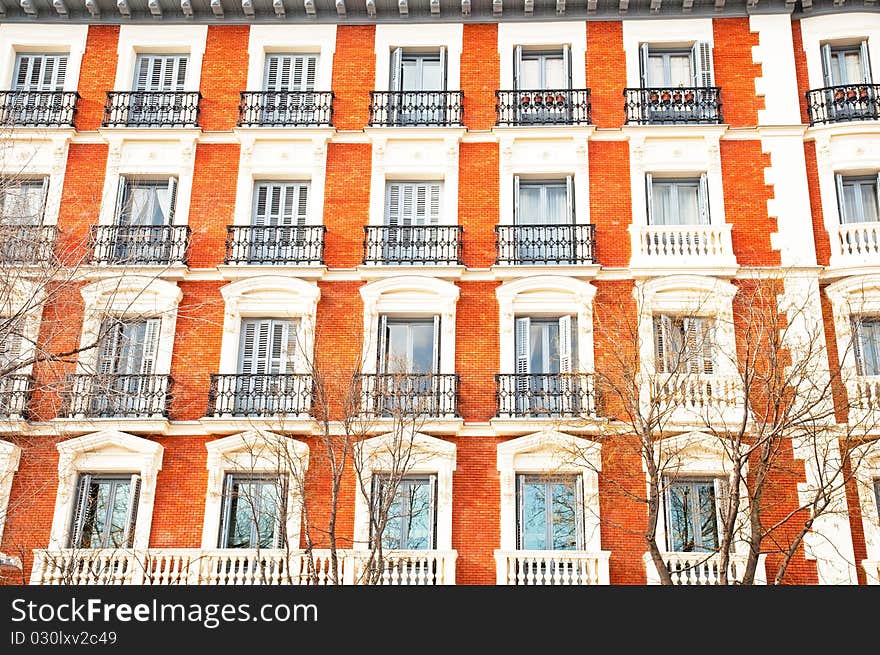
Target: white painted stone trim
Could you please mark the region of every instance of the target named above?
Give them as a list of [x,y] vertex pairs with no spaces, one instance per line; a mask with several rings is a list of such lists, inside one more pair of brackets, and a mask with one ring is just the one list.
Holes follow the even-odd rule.
[[456,305],[460,292],[459,287],[452,283],[434,278],[411,275],[374,281],[359,288],[364,304],[364,333],[362,373],[375,373],[377,361],[379,316],[383,314],[407,316],[440,316],[440,357],[439,374],[453,374],[455,370],[455,337]]
[[536,275],[504,283],[495,290],[499,306],[500,358],[498,371],[503,374],[515,374],[515,319],[517,315],[575,315],[577,319],[577,350],[578,358],[576,372],[589,373],[594,372],[593,319],[592,305],[597,289],[592,284],[568,277],[545,275]]
[[755,95],[764,98],[764,109],[758,109],[758,125],[797,125],[801,122],[793,42],[790,16],[783,14],[751,14],[749,18],[750,32],[758,32],[758,46],[752,46],[752,61],[761,65],[761,76],[755,79]]
[[16,55],[20,52],[28,52],[68,54],[67,70],[63,90],[68,91],[77,91],[82,58],[86,47],[88,25],[55,25],[40,23],[38,27],[31,23],[5,23],[0,25],[0,80],[0,89],[11,89]]
[[266,55],[276,53],[315,54],[319,55],[315,86],[315,91],[328,91],[332,89],[332,79],[333,57],[335,52],[337,27],[334,23],[329,25],[251,25],[249,31],[247,88],[240,90],[257,91],[263,90],[263,80]]
[[500,58],[500,77],[501,89],[513,89],[513,75],[514,47],[519,46],[545,46],[549,50],[566,45],[570,47],[572,89],[586,89],[585,62],[587,45],[586,40],[586,30],[582,21],[539,22],[506,23],[502,22],[498,24],[498,51]]
[[309,446],[305,443],[273,432],[251,430],[206,443],[208,478],[202,540],[202,549],[214,549],[218,547],[219,529],[223,498],[223,481],[226,473],[276,473],[287,474],[287,502],[286,533],[289,542],[281,547],[293,550],[299,549],[302,517],[302,483],[309,464]]
[[118,58],[114,88],[107,90],[131,91],[133,86],[135,63],[138,54],[185,54],[189,56],[184,87],[184,91],[198,91],[200,87],[200,80],[203,56],[206,48],[207,32],[207,25],[162,25],[162,29],[157,29],[155,25],[124,25],[120,27],[117,52]]
[[142,477],[133,544],[134,550],[142,550],[149,546],[150,531],[153,514],[157,476],[162,467],[163,449],[160,443],[115,430],[107,430],[60,442],[56,445],[59,453],[58,469],[59,481],[49,545],[49,549],[68,548],[70,531],[80,473],[136,473]]
[[854,43],[864,39],[868,39],[869,56],[873,69],[874,83],[877,83],[880,64],[880,16],[875,12],[847,12],[843,13],[802,18],[800,21],[803,47],[806,57],[809,89],[817,89],[825,86],[821,57],[821,45],[825,43]]
[[239,351],[241,322],[243,318],[285,318],[298,319],[297,341],[298,345],[294,361],[294,373],[305,373],[311,370],[314,345],[315,317],[320,291],[317,284],[292,277],[267,275],[243,279],[224,286],[219,290],[225,303],[219,374],[233,374],[237,372]]
[[0,176],[22,179],[48,177],[49,181],[45,201],[42,224],[48,226],[57,225],[66,170],[68,151],[73,132],[72,128],[59,128],[50,130],[39,128],[15,128],[4,133],[4,153],[0,157]]
[[14,474],[18,470],[21,452],[21,448],[17,445],[12,443],[0,440],[0,544],[2,544],[3,531],[7,517],[9,503]]
[[374,90],[387,92],[390,82],[390,61],[392,49],[399,47],[408,48],[431,48],[443,46],[447,47],[447,81],[446,88],[451,91],[460,90],[460,62],[463,43],[463,23],[449,23],[435,24],[422,23],[416,27],[406,24],[396,25],[380,24],[376,25],[375,36],[376,69]]
[[[361,461],[360,479],[355,495],[354,538],[353,549],[358,550],[368,550],[370,535],[370,511],[369,506],[373,475],[394,470],[396,474],[406,475],[415,474],[432,474],[437,476],[437,489],[435,501],[436,523],[436,551],[452,550],[453,473],[456,469],[456,447],[453,443],[401,427],[402,434],[388,433],[371,438],[358,443],[354,457]],[[405,454],[408,450],[409,454],[408,462]]]
[[598,479],[602,464],[600,443],[548,429],[501,443],[497,447],[497,468],[500,474],[500,551],[513,551],[517,549],[517,502],[516,475],[520,473],[551,474],[578,474],[582,476],[583,502],[584,552],[601,552],[601,528]]
[[698,41],[714,44],[712,18],[695,18],[688,19],[622,20],[623,43],[626,59],[627,87],[641,87],[639,56],[639,47],[642,42],[658,46],[675,46],[690,47]]

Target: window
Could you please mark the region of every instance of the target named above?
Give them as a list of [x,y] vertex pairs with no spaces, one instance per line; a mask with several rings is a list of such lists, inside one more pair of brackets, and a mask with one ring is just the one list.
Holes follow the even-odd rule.
[[524,550],[584,550],[582,517],[582,499],[581,476],[575,476],[519,474],[517,478],[518,524],[518,548]]
[[649,225],[710,225],[710,219],[708,197],[708,181],[705,173],[698,178],[674,179],[656,178],[649,172],[646,176],[648,219]]
[[825,86],[834,86],[856,84],[871,84],[871,73],[868,53],[867,40],[855,45],[835,46],[828,44],[822,44],[822,57]]
[[292,372],[296,354],[298,321],[290,319],[244,319],[241,326],[241,340],[239,360],[239,373],[247,375],[283,374]]
[[712,324],[711,319],[689,316],[674,316],[665,314],[653,317],[656,372],[670,374],[712,374],[715,368],[713,355]]
[[723,480],[719,478],[711,479],[667,479],[666,495],[667,547],[670,552],[712,552],[718,549],[718,517],[716,507],[716,498],[722,497],[721,488]]
[[386,184],[385,224],[392,227],[409,226],[436,225],[440,220],[440,202],[442,183],[438,182],[390,182]]
[[878,191],[880,176],[860,177],[847,177],[837,174],[836,179],[840,219],[842,224],[873,222],[880,221],[880,213],[878,213]]
[[318,64],[318,55],[312,54],[270,54],[266,56],[264,71],[264,91],[299,92],[314,91]]
[[574,223],[574,208],[573,181],[571,175],[559,180],[543,181],[523,180],[518,176],[514,176],[514,189],[515,203],[514,212],[515,223],[519,225],[547,225],[570,224]]
[[103,336],[98,348],[98,361],[96,369],[99,375],[146,375],[153,374],[159,339],[160,319],[151,319],[140,321],[123,322],[116,319],[108,319],[103,322],[101,329]]
[[878,519],[880,519],[880,478],[875,479],[873,484],[876,504],[878,516]]
[[389,475],[377,474],[374,478],[373,487],[375,516],[380,516],[387,502],[387,518],[385,528],[382,534],[382,548],[392,550],[420,550],[436,548],[436,505],[435,500],[437,479],[437,475],[407,475],[400,478],[393,499],[388,499],[390,479]]
[[642,86],[646,88],[681,87],[710,87],[714,85],[713,80],[712,50],[710,43],[698,42],[688,48],[668,48],[652,47],[648,44],[640,44],[640,69]]
[[518,90],[547,90],[568,89],[571,85],[570,50],[568,46],[555,50],[525,50],[520,46],[515,47],[514,88]]
[[135,522],[140,492],[140,475],[111,475],[81,474],[79,481],[70,544],[70,548],[130,548],[133,542]]
[[19,53],[16,57],[13,83],[15,91],[36,91],[40,92],[63,91],[68,61],[68,55],[62,54]]
[[397,48],[392,52],[389,91],[441,91],[446,89],[446,48],[442,47],[431,52],[421,52],[405,50],[401,48]]
[[222,513],[218,548],[278,548],[283,542],[282,532],[284,524],[286,488],[285,481],[280,475],[227,473],[224,480]]
[[117,224],[121,226],[156,226],[169,225],[173,223],[177,189],[177,178],[172,177],[162,180],[152,180],[127,177],[120,177],[117,198],[117,211],[116,216]]
[[571,373],[574,367],[573,362],[577,361],[576,344],[577,322],[572,316],[567,315],[554,319],[523,317],[516,318],[516,373],[521,374],[548,374]]
[[421,319],[409,318],[393,318],[383,314],[380,318],[380,343],[378,368],[380,373],[403,374],[435,374],[439,367],[439,316]]
[[880,375],[880,318],[865,318],[853,318],[852,323],[853,333],[855,337],[853,347],[856,363],[857,374],[869,376],[874,375]]
[[0,225],[29,226],[38,226],[42,223],[49,178],[44,177],[39,179],[0,179]]
[[186,79],[186,74],[188,59],[187,55],[164,55],[142,54],[137,56],[135,67],[135,76],[133,84],[133,92],[160,92],[183,91]]
[[291,226],[305,226],[308,217],[309,187],[308,182],[257,182],[255,186],[252,219],[253,230],[247,247],[248,260],[255,262],[280,261],[298,261],[309,254],[311,250],[307,234],[302,230],[296,230]]

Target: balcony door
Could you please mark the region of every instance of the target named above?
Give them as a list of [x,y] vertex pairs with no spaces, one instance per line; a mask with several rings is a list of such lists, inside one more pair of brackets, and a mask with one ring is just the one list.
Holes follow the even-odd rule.
[[445,98],[447,67],[447,54],[445,46],[429,52],[405,50],[399,47],[392,51],[389,90],[392,94],[389,100],[389,113],[393,123],[398,125],[417,124],[445,124],[446,108]]
[[675,479],[667,480],[666,499],[667,547],[670,552],[712,552],[718,549],[718,513],[716,507],[716,497],[721,497],[719,487],[724,485],[721,479]]
[[[575,258],[576,239],[574,237],[574,193],[572,175],[558,180],[524,180],[514,175],[514,224],[520,226],[516,231],[516,260],[525,263],[571,263]],[[573,226],[567,229],[561,226]]]
[[221,520],[218,547],[223,548],[280,548],[283,543],[283,530],[286,517],[286,482],[278,475],[266,474],[227,473],[224,482]]
[[[880,221],[880,194],[880,175],[867,177],[856,176],[847,178],[837,173],[836,179],[840,219],[842,224],[848,224],[874,222]],[[857,244],[853,244],[853,248],[858,248]]]
[[714,373],[714,348],[712,336],[712,322],[708,318],[688,316],[673,316],[664,314],[653,317],[653,324],[656,362],[655,364],[656,372],[660,374],[679,375],[689,374],[710,375]]
[[0,226],[10,226],[35,227],[42,224],[49,179],[48,177],[36,179],[0,179]]
[[58,92],[63,91],[68,61],[67,54],[18,53],[16,57],[13,76],[13,91],[16,92],[11,110],[14,114],[14,121],[20,124],[60,123],[62,113],[66,113],[62,96]]
[[517,474],[518,548],[522,550],[543,551],[571,551],[584,549],[583,505],[581,477],[572,475]]
[[134,534],[141,482],[140,475],[82,474],[79,479],[70,536],[70,548],[79,549],[108,549],[131,548],[134,541]]
[[579,395],[567,374],[574,373],[576,356],[576,322],[569,314],[556,318],[516,317],[515,325],[516,412],[520,414],[545,415],[550,416],[575,409]]
[[386,186],[385,216],[386,234],[381,244],[383,261],[392,262],[426,263],[446,259],[445,245],[435,241],[435,233],[430,227],[440,224],[440,211],[442,187],[442,182],[389,182]]
[[640,74],[642,87],[651,91],[645,93],[641,103],[645,119],[649,122],[695,122],[717,119],[716,95],[709,88],[714,86],[714,77],[711,44],[697,41],[691,48],[663,48],[644,43],[640,45]]
[[698,178],[675,179],[657,178],[648,173],[646,177],[646,185],[648,200],[648,225],[666,226],[687,225],[710,225],[707,176],[703,174]]
[[175,245],[169,226],[173,223],[177,193],[177,177],[158,180],[120,177],[117,195],[116,226],[111,244],[99,244],[105,247],[112,247],[113,260],[122,263],[169,262]]
[[436,548],[436,475],[421,475],[409,474],[399,478],[397,486],[392,498],[387,497],[391,494],[390,475],[375,475],[373,482],[374,515],[380,518],[382,511],[387,511],[385,528],[382,534],[382,547],[386,550],[426,550]]
[[159,384],[149,377],[155,374],[155,365],[158,352],[161,320],[156,318],[139,321],[122,322],[116,319],[107,319],[102,323],[97,362],[95,369],[98,377],[88,391],[91,415],[148,414],[159,413],[164,409],[165,393],[164,384]]
[[824,82],[826,87],[838,87],[826,89],[826,103],[830,117],[838,120],[857,119],[861,117],[872,118],[876,116],[878,99],[873,87],[867,40],[854,45],[838,46],[827,44],[822,45],[822,58]]
[[853,349],[856,362],[857,374],[861,376],[875,376],[880,375],[880,319],[873,317],[860,317],[853,319]]
[[381,374],[375,396],[380,405],[378,413],[388,415],[398,412],[436,414],[442,402],[444,407],[446,400],[441,394],[445,391],[436,376],[439,370],[439,316],[423,318],[398,318],[381,315],[379,330],[379,358],[377,370]]
[[288,400],[287,385],[283,376],[294,372],[297,352],[297,321],[290,319],[278,319],[260,318],[256,319],[243,319],[241,327],[239,353],[238,376],[236,384],[234,413],[269,413],[282,410]]
[[135,72],[132,88],[133,94],[128,105],[127,122],[134,125],[145,124],[185,123],[183,118],[191,114],[194,108],[185,107],[185,96],[169,93],[184,91],[188,61],[188,55],[139,54],[135,62]]
[[314,123],[315,96],[309,94],[315,90],[318,62],[318,54],[267,54],[264,67],[263,89],[266,93],[261,119],[262,124],[274,124],[285,125]]
[[571,114],[571,64],[570,49],[567,45],[555,50],[529,50],[517,45],[514,51],[514,89],[518,92],[517,117],[521,123],[565,123]]
[[305,226],[308,218],[308,206],[309,186],[308,182],[259,182],[255,184],[252,218],[253,229],[249,246],[249,261],[258,262],[294,262],[306,258],[308,250],[306,231],[297,229],[296,226]]

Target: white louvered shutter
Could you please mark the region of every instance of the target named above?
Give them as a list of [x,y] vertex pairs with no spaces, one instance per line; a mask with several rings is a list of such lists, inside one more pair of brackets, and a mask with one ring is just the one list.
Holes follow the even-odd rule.
[[837,203],[839,214],[839,220],[840,224],[844,224],[848,222],[844,192],[843,183],[843,176],[839,173],[835,173],[835,179],[837,195]]
[[108,319],[103,322],[101,328],[102,339],[99,344],[99,350],[98,363],[96,368],[99,375],[105,375],[115,373],[122,341],[124,325],[115,319]]
[[447,88],[447,77],[448,59],[447,48],[441,45],[440,50],[440,90],[444,92]]
[[567,82],[567,89],[571,89],[572,85],[572,65],[571,50],[570,46],[567,44],[562,47],[563,63],[563,69]]
[[397,183],[388,184],[388,192],[386,206],[385,221],[388,226],[398,226],[401,222],[401,189],[402,185]]
[[177,177],[169,177],[167,183],[168,205],[167,214],[165,218],[165,225],[173,225],[175,213],[177,196],[178,182]]
[[857,375],[865,375],[865,365],[863,357],[862,346],[863,332],[860,317],[851,317],[852,345],[853,353],[856,364],[856,371]]
[[440,340],[441,336],[440,329],[440,315],[433,315],[433,346],[432,361],[433,369],[431,373],[435,374],[439,372],[440,368]]
[[272,320],[271,325],[271,344],[269,350],[268,372],[272,374],[282,374],[291,372],[296,351],[296,327],[294,322],[289,320]]
[[568,222],[573,223],[575,222],[575,193],[573,176],[566,176],[566,218]]
[[669,317],[663,315],[653,316],[654,347],[655,345],[655,367],[657,373],[666,373],[670,372],[667,362],[667,352],[668,330],[671,327]]
[[155,92],[172,91],[183,91],[185,83],[188,58],[184,55],[152,55],[142,54],[137,57],[135,70],[134,91],[151,91]]
[[396,48],[391,52],[390,68],[389,91],[393,92],[402,90],[403,77],[402,72],[402,60],[403,52],[402,48]]
[[140,364],[140,374],[149,375],[155,373],[155,361],[158,353],[161,319],[148,319],[145,323],[143,341],[142,358]]
[[650,86],[648,77],[649,65],[649,44],[643,42],[639,47],[639,57],[640,71],[641,85],[644,89]]
[[132,548],[134,544],[135,530],[141,485],[141,476],[136,474],[132,474],[130,482],[129,504],[123,539],[123,544],[125,548]]
[[522,47],[518,45],[514,47],[513,72],[513,88],[518,91],[521,87],[521,73],[522,51]]
[[264,76],[264,90],[279,92],[297,92],[314,91],[316,80],[318,55],[276,54],[266,56]]
[[570,373],[574,372],[573,352],[573,323],[571,315],[565,315],[558,318],[559,340],[559,361],[560,373]]
[[862,80],[864,84],[872,84],[872,77],[869,53],[867,40],[863,40],[860,44],[860,60],[862,68]]
[[705,225],[711,225],[710,207],[709,200],[708,179],[706,173],[702,173],[699,181],[698,200],[700,224]]
[[835,78],[832,65],[831,47],[828,43],[822,45],[821,49],[823,72],[824,81],[826,87],[834,86]]
[[88,502],[92,476],[89,474],[82,474],[79,479],[76,505],[74,511],[72,525],[70,544],[70,548],[80,549],[82,539],[84,524],[87,517],[88,509]]
[[14,90],[21,91],[63,91],[68,61],[68,55],[28,54],[19,54],[17,57],[14,78]]
[[[4,369],[20,359],[23,350],[24,339],[21,333],[23,326],[23,321],[20,319],[3,319],[9,329],[5,339],[0,344],[0,369]],[[0,377],[1,382],[3,377]]]
[[647,220],[648,225],[654,225],[656,220],[654,215],[653,200],[653,182],[651,173],[646,173],[645,177],[646,185]]
[[530,322],[530,317],[522,317],[515,320],[515,355],[516,359],[515,363],[517,375],[527,375],[530,371],[530,354],[529,350]]
[[226,473],[224,476],[222,496],[221,514],[218,538],[218,548],[224,548],[228,547],[228,533],[231,520],[231,509],[232,497],[234,486],[234,479],[232,474]]
[[388,336],[387,332],[388,328],[386,315],[381,315],[379,319],[378,332],[378,346],[377,350],[378,364],[378,373],[387,373],[387,356],[386,352],[388,345]]
[[694,44],[692,51],[692,60],[695,73],[693,82],[695,87],[714,87],[712,48],[708,42],[698,42]]

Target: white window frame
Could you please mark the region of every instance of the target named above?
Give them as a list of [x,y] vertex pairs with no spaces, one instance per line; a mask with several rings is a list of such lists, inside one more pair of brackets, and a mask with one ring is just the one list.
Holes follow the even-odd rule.
[[455,337],[456,305],[460,292],[459,287],[452,283],[434,278],[422,277],[413,275],[386,278],[361,286],[360,291],[364,306],[363,374],[377,373],[379,341],[379,319],[381,315],[408,317],[431,317],[436,315],[440,316],[439,346],[439,363],[438,374],[455,374]]
[[880,585],[880,509],[875,491],[875,485],[880,478],[880,440],[875,439],[855,449],[850,457],[854,464],[854,476],[857,489],[866,549],[866,558],[862,564],[866,574],[868,584]]
[[[370,537],[370,506],[374,475],[381,474],[394,470],[405,475],[437,475],[437,490],[435,498],[436,531],[435,536],[436,549],[442,551],[452,550],[453,474],[456,469],[456,444],[417,432],[410,431],[403,434],[387,433],[359,442],[354,455],[361,463],[355,501],[353,549],[358,550],[368,550]],[[395,453],[409,447],[409,438],[412,443],[408,465],[401,471],[401,461],[395,462]]]
[[225,304],[219,368],[219,374],[236,374],[238,370],[238,360],[240,348],[240,330],[243,318],[286,318],[298,321],[297,332],[298,349],[294,359],[294,370],[287,373],[310,373],[314,349],[315,319],[320,290],[316,284],[292,277],[272,276],[255,276],[231,283],[219,289]]
[[3,532],[6,521],[14,475],[18,469],[21,455],[21,448],[17,445],[6,441],[0,440],[0,543],[2,543]]
[[577,361],[572,364],[573,371],[580,373],[592,373],[594,369],[593,314],[592,304],[597,290],[592,284],[569,277],[545,275],[539,275],[506,282],[495,290],[499,306],[499,373],[504,374],[515,374],[515,320],[517,316],[541,316],[556,317],[564,315],[575,315],[577,326]]
[[132,547],[135,551],[148,548],[155,497],[157,473],[161,470],[164,447],[157,442],[112,429],[66,440],[56,444],[59,453],[58,470],[59,481],[49,545],[49,549],[65,549],[69,547],[70,534],[77,495],[79,479],[82,473],[137,474],[142,478]]
[[178,307],[183,291],[174,283],[159,279],[133,275],[117,278],[106,278],[82,287],[80,291],[85,304],[84,318],[79,347],[83,349],[78,359],[76,372],[80,374],[95,374],[100,349],[92,347],[100,333],[102,321],[109,317],[117,318],[123,321],[144,318],[157,318],[161,319],[158,346],[154,363],[154,375],[170,375],[172,353]]
[[273,432],[250,430],[206,443],[208,476],[201,548],[213,550],[218,548],[223,498],[224,481],[227,473],[266,474],[287,475],[286,524],[287,543],[280,546],[295,551],[300,547],[302,504],[299,481],[303,480],[309,465],[309,446],[305,443]]
[[602,464],[600,443],[551,430],[531,434],[500,443],[497,447],[497,469],[500,474],[500,551],[517,551],[517,474],[572,474],[581,476],[583,517],[579,517],[584,530],[584,551],[598,554],[602,553],[599,493],[599,474]]

